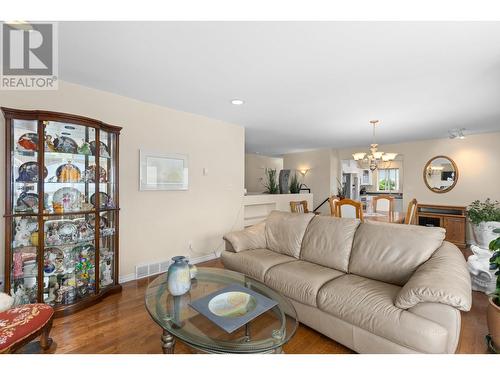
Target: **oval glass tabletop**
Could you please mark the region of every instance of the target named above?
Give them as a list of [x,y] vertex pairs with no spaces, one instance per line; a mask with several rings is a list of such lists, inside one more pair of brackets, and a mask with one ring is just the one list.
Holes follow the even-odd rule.
[[[146,307],[153,320],[174,337],[197,349],[212,352],[243,353],[257,353],[268,352],[281,348],[294,334],[298,325],[296,312],[291,303],[278,293],[260,282],[237,272],[215,268],[199,268],[196,279],[193,279],[190,291],[184,295],[175,297],[169,293],[167,285],[167,273],[160,275],[147,287],[145,299]],[[276,306],[260,315],[244,326],[229,334],[191,307],[189,303],[226,287],[231,284],[237,284],[252,290],[279,303]]]

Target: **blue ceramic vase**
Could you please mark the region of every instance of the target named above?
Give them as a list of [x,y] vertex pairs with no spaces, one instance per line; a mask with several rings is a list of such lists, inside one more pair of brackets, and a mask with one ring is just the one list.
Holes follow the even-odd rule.
[[173,263],[170,266],[168,270],[167,283],[170,294],[174,296],[178,296],[182,295],[186,293],[190,290],[191,286],[190,268],[188,263],[186,257],[182,256],[177,256],[172,258]]

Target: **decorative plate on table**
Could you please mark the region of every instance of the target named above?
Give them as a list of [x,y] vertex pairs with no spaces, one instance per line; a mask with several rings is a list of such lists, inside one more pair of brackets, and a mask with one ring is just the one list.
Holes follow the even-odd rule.
[[[99,208],[102,209],[107,208],[109,203],[110,203],[110,199],[109,195],[104,192],[99,192]],[[95,206],[95,192],[90,198],[90,203]]]
[[81,172],[79,168],[70,162],[67,163],[62,165],[57,168],[56,172],[57,182],[79,182],[81,179]]
[[230,284],[229,286],[190,303],[189,305],[228,333],[231,333],[270,309],[277,305],[277,302],[255,291],[238,284]]
[[38,196],[36,193],[28,192],[22,192],[18,198],[17,201],[16,211],[20,212],[31,211],[34,209],[38,208]]
[[[15,180],[18,182],[37,182],[38,180],[38,163],[33,161],[29,161],[31,162],[26,162],[21,165],[18,169],[18,173],[19,175],[17,179]],[[44,166],[44,179],[48,174],[48,170]]]
[[18,139],[17,143],[18,147],[18,151],[27,152],[32,152],[37,151],[38,145],[38,134],[36,133],[25,133]]
[[208,309],[214,314],[221,317],[234,318],[243,316],[252,311],[255,310],[257,303],[255,298],[251,295],[247,293],[238,291],[232,291],[217,295],[210,300],[208,304]]
[[[100,143],[100,156],[103,157],[109,158],[110,157],[109,153],[109,149],[108,146],[101,141],[99,141]],[[92,155],[96,155],[96,141],[91,141],[90,143],[90,147]]]
[[55,192],[53,196],[52,204],[61,207],[65,211],[74,211],[80,209],[80,204],[83,199],[83,195],[80,191],[75,188],[71,187],[63,187]]
[[57,152],[66,153],[70,153],[74,154],[78,153],[78,146],[76,142],[72,138],[65,136],[58,136],[53,142],[53,144]]
[[[90,165],[85,171],[84,176],[85,182],[95,182],[96,174],[96,165]],[[107,174],[105,169],[101,166],[99,168],[100,173],[99,174],[99,182],[107,182],[106,176]]]

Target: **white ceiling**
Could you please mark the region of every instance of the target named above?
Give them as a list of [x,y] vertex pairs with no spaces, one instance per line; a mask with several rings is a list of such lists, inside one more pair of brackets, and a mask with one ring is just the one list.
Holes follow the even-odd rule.
[[[464,127],[467,134],[500,130],[500,22],[183,22],[64,22],[59,27],[60,50],[59,55],[60,77],[65,80],[185,111],[195,113],[241,125],[246,128],[246,151],[274,155],[321,147],[366,146],[371,140],[370,118],[383,121],[378,131],[378,143],[391,143],[411,140],[446,137],[448,129]],[[235,106],[229,103],[234,97],[246,100],[244,106]]]

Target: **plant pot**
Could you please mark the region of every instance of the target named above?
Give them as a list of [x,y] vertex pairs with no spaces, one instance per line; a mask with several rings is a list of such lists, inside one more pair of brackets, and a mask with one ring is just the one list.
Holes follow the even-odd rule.
[[494,348],[497,352],[500,351],[500,307],[492,300],[496,297],[489,297],[489,304],[487,308],[487,322],[489,330],[493,343]]
[[472,228],[474,240],[477,245],[482,248],[487,249],[489,248],[489,243],[498,237],[498,234],[493,232],[494,229],[500,228],[500,222],[492,221],[487,222],[482,222],[476,225],[472,223]]

